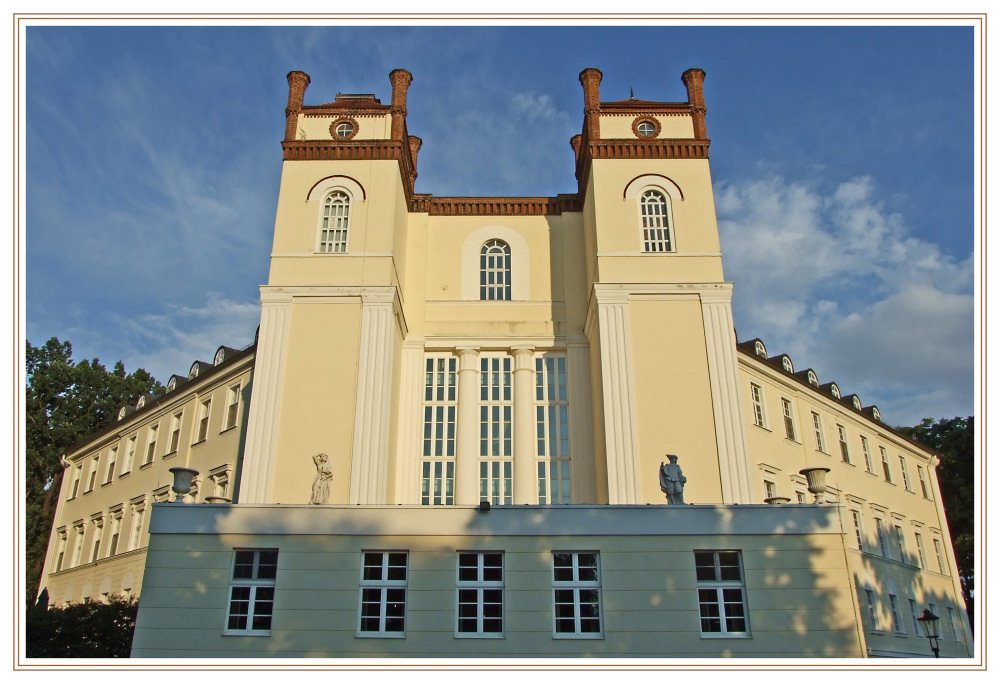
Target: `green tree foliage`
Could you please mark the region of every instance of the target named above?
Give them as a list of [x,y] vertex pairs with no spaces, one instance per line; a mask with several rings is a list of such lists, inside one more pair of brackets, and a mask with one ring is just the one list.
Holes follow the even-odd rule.
[[940,456],[941,462],[937,468],[937,476],[954,548],[964,597],[971,612],[974,594],[974,542],[975,538],[974,515],[975,490],[974,483],[974,417],[941,419],[936,421],[925,417],[918,426],[910,428],[900,428],[900,432],[925,445]]
[[32,605],[36,596],[63,472],[59,459],[87,437],[115,420],[118,410],[126,404],[133,405],[142,394],[163,392],[163,387],[147,372],[141,368],[127,375],[120,360],[110,372],[96,358],[73,363],[71,343],[52,338],[38,348],[26,341],[26,372],[25,417],[26,443],[25,476],[25,513],[26,597],[27,605]]
[[26,656],[34,658],[129,658],[135,626],[138,603],[136,599],[112,595],[106,603],[88,601],[71,604],[63,608],[47,608],[39,606],[28,611],[26,615]]

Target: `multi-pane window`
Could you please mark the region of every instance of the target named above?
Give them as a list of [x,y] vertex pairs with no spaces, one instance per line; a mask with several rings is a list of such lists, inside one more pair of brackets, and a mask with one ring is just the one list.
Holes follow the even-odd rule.
[[104,520],[102,516],[101,517],[97,517],[92,520],[94,528],[91,549],[90,562],[94,562],[98,560],[100,547],[103,535],[104,527]]
[[765,499],[769,499],[773,498],[777,496],[776,491],[775,483],[769,480],[764,480]]
[[880,446],[879,448],[880,452],[883,474],[885,482],[892,483],[890,467],[887,451],[885,448]]
[[886,533],[882,519],[875,517],[875,527],[876,541],[879,552],[883,557],[887,558],[889,557]]
[[229,605],[225,632],[230,633],[266,635],[270,633],[272,621],[278,553],[276,549],[263,550],[245,549],[237,549],[234,553],[234,560],[229,595]]
[[68,499],[74,499],[79,493],[80,482],[82,478],[83,463],[81,461],[73,468],[71,485]]
[[238,418],[238,412],[239,406],[241,385],[238,383],[229,387],[227,391],[226,408],[226,413],[224,419],[223,431],[236,426]]
[[823,436],[823,432],[821,416],[815,412],[811,412],[816,444],[816,448],[818,451],[825,452],[825,444]]
[[425,359],[424,407],[421,474],[421,505],[450,505],[454,503],[454,487],[457,401],[456,393],[457,359],[453,356],[432,356]]
[[928,568],[925,550],[922,536],[920,532],[914,532],[915,539],[918,555],[919,564],[922,569],[926,569]]
[[170,435],[167,453],[170,454],[176,452],[179,445],[181,425],[182,416],[182,412],[177,412],[171,417]]
[[503,636],[503,599],[504,585],[502,552],[459,552],[458,557],[457,622],[457,635],[462,636]]
[[508,244],[498,239],[493,239],[486,242],[481,248],[480,261],[480,301],[511,300],[511,251]]
[[874,473],[869,440],[865,436],[861,436],[861,443],[867,472]]
[[111,533],[108,551],[108,557],[117,554],[123,519],[123,512],[121,507],[111,511]]
[[702,635],[739,636],[746,636],[749,631],[748,627],[744,577],[741,564],[741,555],[739,551],[695,551],[695,560],[701,631]]
[[785,432],[788,439],[792,440],[796,440],[791,400],[782,397],[781,401],[784,425]]
[[119,447],[116,445],[111,447],[109,453],[104,483],[108,483],[112,481],[117,461],[118,449]]
[[556,355],[545,355],[535,358],[536,449],[539,504],[571,504],[570,454],[568,416],[568,400],[566,380],[566,357]]
[[207,438],[211,407],[211,398],[209,397],[201,401],[199,405],[199,409],[197,429],[195,443],[203,441]]
[[130,472],[133,466],[137,445],[137,435],[132,435],[128,440],[126,444],[126,452],[121,473],[123,475]]
[[807,503],[806,493],[797,489],[795,492],[796,498],[797,503],[802,504]]
[[158,425],[154,425],[149,428],[146,447],[145,456],[143,461],[143,465],[146,465],[152,462],[154,457],[158,432]]
[[905,458],[902,454],[898,456],[899,459],[900,469],[904,486],[907,491],[912,491],[912,489]]
[[142,535],[145,509],[145,500],[132,503],[132,522],[128,546],[128,550],[133,550],[139,547]]
[[754,422],[756,426],[765,427],[765,418],[761,386],[751,382],[750,387]]
[[324,204],[319,251],[325,253],[346,253],[348,245],[348,233],[350,217],[350,199],[346,192],[339,190],[335,190],[327,196]]
[[962,642],[962,635],[964,631],[960,620],[959,620],[954,608],[949,606],[947,609],[949,621],[950,622],[955,642]]
[[600,637],[602,632],[601,615],[599,552],[553,552],[553,597],[554,637]]
[[642,225],[643,252],[669,252],[673,250],[670,230],[667,199],[663,193],[657,190],[649,189],[642,194],[640,202]]
[[893,535],[898,555],[898,559],[902,562],[906,562],[905,545],[904,534],[901,526],[897,524],[893,526]]
[[852,509],[851,514],[856,540],[858,550],[864,550],[863,541],[863,527],[861,513],[857,510]]
[[917,467],[917,471],[923,497],[929,499],[931,499],[928,485],[926,479],[925,471],[923,467],[918,465]]
[[893,632],[903,632],[902,621],[900,616],[897,596],[893,594],[888,594],[890,608],[891,626]]
[[869,589],[865,589],[866,600],[867,604],[870,627],[872,630],[879,631],[882,629],[876,598],[873,590]]
[[941,542],[938,538],[933,538],[932,542],[935,553],[938,570],[941,574],[947,574]]
[[919,636],[922,634],[922,629],[918,620],[918,609],[915,599],[909,598],[908,603],[909,613],[911,618],[913,633]]
[[86,490],[88,492],[93,490],[96,484],[97,480],[99,465],[99,454],[93,456],[91,460],[90,469],[88,477],[88,484]]
[[480,357],[480,438],[479,442],[480,498],[498,505],[512,503],[512,358],[506,355]]
[[846,428],[842,425],[838,424],[837,427],[839,443],[842,461],[849,464],[851,463],[848,445]]
[[55,562],[55,572],[62,570],[67,544],[67,532],[65,528],[58,530],[58,544]]
[[391,635],[402,636],[405,630],[405,614],[407,583],[407,551],[384,552],[364,552],[361,585],[359,635]]
[[82,521],[74,525],[74,535],[73,550],[71,558],[70,567],[75,567],[79,565],[81,561],[85,534],[85,525]]

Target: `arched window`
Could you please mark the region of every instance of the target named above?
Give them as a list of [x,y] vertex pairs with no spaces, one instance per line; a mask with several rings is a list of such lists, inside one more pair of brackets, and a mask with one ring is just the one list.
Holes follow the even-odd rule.
[[642,228],[643,252],[669,252],[673,250],[669,221],[667,197],[660,191],[653,188],[642,193],[640,201]]
[[322,224],[319,247],[319,251],[325,253],[347,253],[348,233],[350,214],[350,198],[347,193],[341,190],[335,190],[328,195],[324,203]]
[[807,380],[809,384],[818,387],[819,383],[816,374],[810,369],[807,374]]
[[763,358],[767,357],[766,349],[763,343],[759,339],[755,343],[755,351],[756,355]]
[[830,390],[833,397],[840,399],[841,395],[839,388],[839,386],[835,383],[831,383]]
[[480,255],[480,300],[486,301],[493,300],[511,300],[511,252],[508,244],[500,240],[493,239],[486,242],[482,247]]
[[794,368],[793,364],[791,360],[788,356],[782,356],[782,368],[787,372],[792,373],[794,372]]

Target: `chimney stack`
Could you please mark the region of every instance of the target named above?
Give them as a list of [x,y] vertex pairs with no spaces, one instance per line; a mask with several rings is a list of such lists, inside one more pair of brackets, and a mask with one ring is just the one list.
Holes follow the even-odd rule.
[[689,103],[691,107],[695,139],[707,139],[705,119],[706,109],[703,89],[703,85],[706,74],[701,68],[692,68],[682,73],[682,79],[687,89]]
[[296,139],[298,116],[301,111],[304,97],[304,93],[310,82],[310,77],[302,71],[292,71],[287,74],[287,78],[289,85],[288,103],[285,111],[286,115],[286,125],[285,140],[292,140]]
[[599,87],[603,74],[595,68],[587,68],[580,73],[579,78],[584,91],[584,113],[585,131],[587,140],[592,141],[600,138],[599,119],[600,100]]
[[392,86],[391,109],[391,138],[395,140],[402,140],[405,132],[405,119],[407,114],[406,105],[408,87],[412,81],[412,75],[404,69],[394,69],[389,75]]

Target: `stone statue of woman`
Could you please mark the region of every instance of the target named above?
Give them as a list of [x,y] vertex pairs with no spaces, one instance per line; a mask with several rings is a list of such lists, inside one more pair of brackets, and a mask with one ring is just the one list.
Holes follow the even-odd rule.
[[333,476],[329,461],[328,455],[324,453],[316,453],[312,458],[317,470],[312,486],[312,491],[309,503],[317,505],[323,505],[328,503],[330,491],[330,482]]

